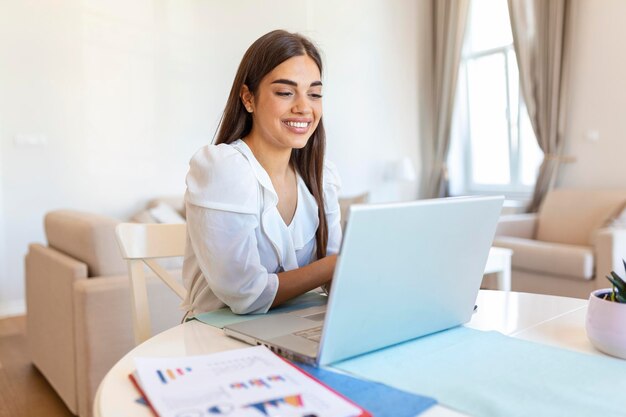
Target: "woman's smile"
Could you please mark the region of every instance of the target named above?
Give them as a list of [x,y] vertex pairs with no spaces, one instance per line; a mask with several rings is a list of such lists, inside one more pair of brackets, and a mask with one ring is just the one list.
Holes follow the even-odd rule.
[[296,118],[292,119],[288,119],[281,122],[287,127],[287,129],[291,132],[298,134],[305,134],[309,131],[309,127],[313,124],[311,119],[301,119]]

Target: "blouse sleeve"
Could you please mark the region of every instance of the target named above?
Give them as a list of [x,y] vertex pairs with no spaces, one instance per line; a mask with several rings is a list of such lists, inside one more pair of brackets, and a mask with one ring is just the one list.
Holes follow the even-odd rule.
[[191,244],[199,266],[212,292],[236,314],[263,313],[268,311],[275,297],[278,287],[278,278],[276,274],[269,273],[261,263],[257,243],[255,231],[258,225],[258,218],[253,215],[204,208],[191,204],[187,204],[188,231]]
[[189,163],[190,167],[186,179],[187,190],[186,197],[187,202],[197,206],[239,213],[254,214],[258,212],[258,182],[251,166],[244,156],[237,150],[231,146],[224,144],[206,146],[197,151]]
[[339,195],[341,184],[339,175],[335,165],[329,161],[324,161],[324,197],[326,216],[328,227],[328,234],[327,255],[338,254],[340,248],[342,237],[341,222],[340,224],[341,216],[339,202]]
[[269,273],[261,263],[255,231],[258,226],[258,182],[249,164],[238,151],[227,145],[203,147],[191,160],[187,181],[186,203],[188,232],[193,251],[196,256],[198,264],[212,292],[236,314],[261,313],[267,312],[275,297],[278,287],[278,278],[276,274]]

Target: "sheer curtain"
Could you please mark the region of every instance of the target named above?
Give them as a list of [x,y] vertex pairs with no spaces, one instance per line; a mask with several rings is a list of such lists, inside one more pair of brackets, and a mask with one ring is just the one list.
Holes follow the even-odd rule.
[[426,166],[430,166],[430,175],[426,184],[427,195],[431,197],[445,196],[447,179],[446,160],[450,142],[450,135],[459,65],[468,11],[469,0],[432,0],[433,19],[432,38],[432,75],[433,79],[431,112],[434,125],[430,145],[426,154]]
[[570,0],[508,0],[515,50],[519,67],[521,88],[533,129],[540,147],[544,153],[544,158],[539,170],[532,200],[528,208],[531,212],[537,211],[545,195],[553,185],[560,164],[563,160],[565,108],[566,94],[566,60],[568,52],[567,42],[572,20],[572,5]]

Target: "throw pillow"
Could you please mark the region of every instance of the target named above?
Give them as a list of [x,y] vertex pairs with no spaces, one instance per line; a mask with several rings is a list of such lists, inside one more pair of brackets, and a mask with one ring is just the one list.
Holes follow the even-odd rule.
[[185,223],[185,219],[172,207],[165,203],[160,203],[155,206],[147,210],[156,221],[158,223],[173,223],[180,224]]
[[145,209],[133,215],[130,219],[131,222],[138,223],[158,223],[157,221],[152,215],[149,211]]

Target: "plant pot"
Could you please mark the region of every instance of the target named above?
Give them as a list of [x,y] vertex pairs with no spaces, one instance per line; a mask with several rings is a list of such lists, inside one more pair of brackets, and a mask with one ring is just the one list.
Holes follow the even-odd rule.
[[626,359],[626,304],[602,299],[601,297],[606,294],[612,292],[610,288],[593,291],[590,295],[586,320],[586,326],[587,336],[595,347],[601,351],[610,355],[624,359]]

